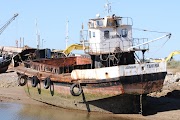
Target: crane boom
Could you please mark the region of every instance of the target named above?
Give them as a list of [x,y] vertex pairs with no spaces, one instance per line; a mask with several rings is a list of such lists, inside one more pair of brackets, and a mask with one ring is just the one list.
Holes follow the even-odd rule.
[[149,41],[136,45],[129,48],[128,47],[128,51],[129,51],[137,47],[148,44],[155,41],[159,40],[165,37],[168,37],[170,40],[171,34],[172,33],[169,33],[163,36]]
[[15,20],[15,18],[20,14],[14,14],[14,15],[11,19],[7,21],[5,25],[3,25],[0,29],[0,35],[1,35],[8,25],[14,20]]

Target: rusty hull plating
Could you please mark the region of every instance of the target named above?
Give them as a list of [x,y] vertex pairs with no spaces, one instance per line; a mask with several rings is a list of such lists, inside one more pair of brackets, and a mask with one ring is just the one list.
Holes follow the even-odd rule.
[[[18,66],[16,69],[19,76],[23,76],[27,77],[27,83],[25,86],[26,93],[32,98],[39,101],[61,107],[71,109],[85,110],[89,112],[94,111],[112,113],[129,113],[129,109],[133,113],[138,111],[134,105],[135,100],[131,100],[135,98],[138,100],[136,95],[145,94],[156,91],[161,90],[166,72],[161,73],[157,73],[142,75],[126,76],[122,76],[115,78],[111,78],[110,72],[106,71],[105,74],[106,79],[89,79],[84,80],[72,79],[71,74],[73,70],[85,70],[91,67],[91,61],[89,58],[75,57],[67,57],[69,58],[46,59],[30,61],[25,61],[23,66]],[[81,95],[77,96],[72,96],[70,92],[71,87],[74,83],[78,83],[82,86],[82,91]],[[39,81],[36,87],[32,87],[32,80],[33,76],[38,76]],[[45,79],[50,77],[51,83],[49,89],[44,89]],[[129,66],[125,68],[134,68],[136,67]],[[131,94],[134,96],[129,96],[126,94]]]
[[[19,76],[25,76],[29,78],[30,81],[33,76],[37,76],[37,77],[42,83],[46,78],[50,78],[52,82],[66,84],[68,87],[74,83],[76,83],[81,84],[82,88],[88,93],[97,93],[110,95],[129,94],[145,94],[156,91],[161,90],[165,76],[166,76],[166,72],[150,73],[135,75],[131,75],[132,71],[131,71],[128,76],[128,72],[123,69],[117,68],[117,66],[113,67],[110,68],[112,69],[101,68],[97,68],[96,70],[105,72],[105,73],[94,71],[99,75],[93,74],[95,73],[90,71],[95,69],[91,69],[91,59],[87,58],[79,57],[65,57],[67,58],[45,59],[30,61],[24,61],[24,66],[20,66],[16,68],[16,72],[17,71]],[[118,71],[118,70],[115,69],[120,69],[119,71],[123,71],[127,72],[127,77],[126,75],[114,77],[111,72],[116,73],[115,70]],[[123,65],[127,67],[122,67],[125,68],[133,68],[137,70],[136,66],[128,65]],[[78,76],[83,76],[84,74],[87,78],[82,78]],[[84,70],[88,72],[84,73],[80,70]],[[103,79],[103,74],[105,74],[105,76]],[[77,72],[74,76],[73,72],[74,73]],[[149,64],[146,65],[149,66]],[[74,77],[75,75],[76,79]],[[80,73],[78,72],[81,71]],[[87,76],[89,75],[90,77]]]

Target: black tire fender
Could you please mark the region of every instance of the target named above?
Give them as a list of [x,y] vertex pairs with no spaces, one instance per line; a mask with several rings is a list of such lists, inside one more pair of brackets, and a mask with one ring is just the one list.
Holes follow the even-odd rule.
[[31,84],[32,82],[32,87],[36,87],[39,82],[40,84],[40,82],[37,76],[33,76],[32,79]]
[[174,81],[179,82],[180,80],[180,78],[178,78]]
[[44,82],[44,88],[47,89],[50,87],[51,83],[51,79],[49,77],[45,79]]
[[53,81],[50,81],[50,92],[51,96],[54,96],[54,85]]
[[26,85],[27,81],[27,77],[25,76],[18,76],[18,85],[22,86]]
[[[82,92],[82,88],[80,84],[79,83],[75,83],[71,85],[70,88],[70,93],[74,96],[79,96]],[[78,88],[78,91],[76,92],[75,93],[74,88]]]

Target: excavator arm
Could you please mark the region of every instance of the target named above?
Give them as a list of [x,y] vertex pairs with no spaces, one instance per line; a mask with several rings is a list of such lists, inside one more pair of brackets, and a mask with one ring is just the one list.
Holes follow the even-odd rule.
[[85,49],[83,45],[81,44],[73,44],[71,45],[64,50],[62,52],[67,55],[69,54],[74,50],[84,50]]
[[167,58],[164,60],[167,62],[171,60],[173,56],[180,54],[180,51],[174,51],[172,52],[171,52]]
[[180,56],[180,51],[174,51],[172,52],[168,55],[169,56],[164,59],[154,59],[153,62],[163,62],[163,61],[167,62],[171,60],[173,56],[178,55],[179,54]]
[[88,49],[87,45],[85,48],[83,45],[84,44],[73,44],[69,46],[64,50],[54,50],[51,52],[62,54],[59,56],[63,56],[66,57],[74,50],[83,50]]

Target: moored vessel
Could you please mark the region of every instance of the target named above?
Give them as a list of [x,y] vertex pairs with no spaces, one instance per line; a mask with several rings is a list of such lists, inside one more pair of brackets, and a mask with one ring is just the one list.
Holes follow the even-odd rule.
[[[145,62],[144,54],[149,48],[148,44],[162,38],[172,36],[168,34],[156,39],[148,41],[148,39],[133,39],[132,34],[132,18],[116,16],[114,13],[113,15],[108,15],[102,18],[99,15],[94,18],[89,20],[88,25],[88,31],[82,29],[80,33],[82,45],[84,46],[85,53],[89,56],[79,56],[55,58],[51,58],[51,54],[50,50],[45,50],[40,52],[40,50],[34,51],[24,52],[16,57],[15,60],[19,65],[15,68],[19,77],[19,85],[24,86],[26,91],[29,96],[36,100],[53,105],[71,109],[75,109],[91,111],[95,111],[117,113],[122,110],[123,103],[121,97],[122,94],[141,95],[145,95],[149,93],[161,90],[166,74],[167,74],[165,62],[155,63],[157,62]],[[142,51],[142,59],[139,59],[136,52]]]
[[11,58],[9,57],[2,56],[1,58],[0,56],[0,73],[2,73],[6,72],[11,62]]

